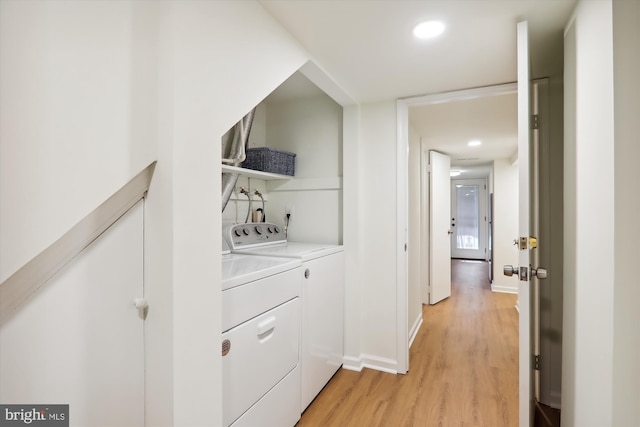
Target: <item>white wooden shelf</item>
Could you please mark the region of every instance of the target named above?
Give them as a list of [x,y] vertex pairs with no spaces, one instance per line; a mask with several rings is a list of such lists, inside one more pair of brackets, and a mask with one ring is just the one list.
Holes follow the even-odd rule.
[[325,190],[342,190],[342,177],[322,177],[320,178],[296,178],[295,180],[281,181],[276,181],[276,180],[266,183],[267,190],[270,192],[285,191],[302,191]]
[[249,169],[227,165],[222,164],[222,172],[238,173],[249,178],[259,179],[264,181],[279,180],[290,180],[294,177],[291,176],[265,172]]

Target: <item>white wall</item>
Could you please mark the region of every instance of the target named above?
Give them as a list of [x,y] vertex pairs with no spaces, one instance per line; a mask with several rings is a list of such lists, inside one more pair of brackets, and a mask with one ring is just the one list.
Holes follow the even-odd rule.
[[[562,424],[566,426],[613,426],[613,406],[614,388],[612,383],[614,368],[614,297],[617,286],[615,272],[616,224],[614,147],[618,146],[614,139],[612,5],[610,1],[580,1],[577,6],[574,19],[568,26],[565,36],[565,205],[564,302],[562,383],[563,391]],[[626,329],[621,336],[628,336],[630,331]]]
[[397,361],[396,336],[397,295],[396,273],[396,101],[387,101],[378,103],[362,105],[360,112],[360,148],[359,155],[360,179],[359,183],[360,211],[359,219],[362,232],[359,237],[361,263],[357,278],[362,284],[361,298],[367,303],[362,305],[361,321],[363,326],[361,338],[361,354],[352,356],[372,363],[383,369],[395,370]]
[[364,299],[364,289],[367,285],[362,279],[362,269],[365,264],[361,237],[365,231],[363,222],[359,220],[364,207],[362,193],[359,188],[363,172],[363,162],[360,155],[363,149],[363,143],[360,138],[360,108],[357,104],[344,107],[343,115],[343,132],[344,138],[343,151],[344,161],[343,180],[344,184],[343,195],[343,219],[344,223],[343,240],[345,247],[345,280],[346,284],[345,295],[344,366],[351,369],[361,369],[361,364],[363,323],[362,319],[363,311],[366,306]]
[[61,235],[155,158],[159,160],[148,197],[145,250],[145,292],[151,305],[145,332],[147,355],[147,425],[216,425],[221,423],[221,382],[219,342],[213,338],[220,332],[220,160],[220,136],[309,59],[304,50],[255,1],[183,1],[153,2],[124,1],[115,2],[55,1],[46,2],[0,1],[0,140],[0,278],[6,278]]
[[[155,343],[149,343],[152,353],[162,359],[157,363],[152,362],[148,377],[156,383],[173,383],[173,424],[180,425],[218,424],[221,417],[221,382],[219,341],[201,339],[220,331],[220,263],[216,262],[220,252],[220,137],[235,123],[287,78],[307,60],[307,54],[256,2],[180,2],[163,3],[160,97],[164,108],[160,113],[161,140],[158,166],[169,178],[158,183],[167,186],[155,188],[155,197],[167,199],[163,205],[159,199],[155,212],[150,209],[149,216],[156,215],[153,226],[148,232],[159,246],[150,246],[148,284],[172,282],[156,295],[157,304],[173,306],[172,322],[164,316],[164,325],[172,323],[173,339],[171,343],[158,332]],[[166,423],[166,405],[160,390],[148,411],[148,424],[155,425]],[[173,358],[172,369],[162,365],[167,349]],[[167,246],[172,247],[169,254],[163,251]],[[167,263],[167,254],[174,258]],[[163,319],[156,320],[159,327]]]
[[576,232],[577,207],[576,192],[577,188],[576,171],[576,120],[577,112],[576,75],[577,71],[576,50],[576,32],[572,22],[564,34],[564,143],[563,156],[564,160],[563,177],[564,194],[563,233],[564,246],[563,255],[564,262],[563,277],[563,331],[562,354],[562,401],[564,408],[562,419],[564,425],[574,426],[576,414],[576,386],[575,382],[576,372],[575,368],[576,352],[576,269],[577,248],[575,244],[577,239]]
[[153,160],[155,155],[157,107],[155,71],[157,65],[155,40],[157,23],[155,13],[146,14],[151,5],[141,2],[85,2],[81,1],[39,2],[3,1],[0,5],[0,139],[0,280],[4,280],[63,234]]
[[518,285],[518,278],[505,276],[502,272],[503,265],[518,266],[518,249],[513,245],[513,241],[518,235],[518,206],[517,202],[518,192],[518,174],[519,168],[508,159],[498,159],[494,161],[493,174],[494,207],[493,216],[493,263],[494,273],[492,289],[497,291],[517,293]]
[[612,426],[640,425],[640,406],[637,401],[640,394],[640,335],[638,328],[640,317],[638,306],[640,299],[640,289],[637,271],[637,243],[640,239],[640,223],[637,215],[640,210],[640,199],[636,196],[638,183],[637,160],[640,156],[640,146],[638,142],[637,121],[640,116],[640,49],[640,1],[613,0],[613,35],[615,135],[614,169],[615,191],[615,286],[613,306],[613,389]]
[[342,122],[343,108],[326,95],[291,100],[267,103],[266,126],[266,145],[275,148],[295,153],[295,179],[288,182],[277,181],[268,183],[269,201],[267,209],[268,220],[283,225],[285,216],[285,208],[293,209],[288,236],[291,241],[301,241],[338,244],[342,242],[342,153],[343,147]]
[[267,103],[266,132],[266,145],[272,147],[296,153],[296,172],[295,177],[299,179],[333,177],[342,177],[342,107],[326,95],[319,95],[291,100]]

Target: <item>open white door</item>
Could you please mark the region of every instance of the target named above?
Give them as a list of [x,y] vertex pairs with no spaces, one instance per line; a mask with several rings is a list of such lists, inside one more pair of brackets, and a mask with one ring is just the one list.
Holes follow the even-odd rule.
[[528,427],[533,426],[534,407],[533,376],[533,350],[532,341],[533,333],[532,328],[535,323],[532,319],[533,312],[532,305],[532,288],[529,281],[530,277],[531,224],[534,217],[531,209],[537,204],[531,200],[535,193],[531,191],[531,173],[534,169],[531,164],[533,159],[531,146],[532,144],[530,120],[531,116],[531,83],[528,32],[528,22],[517,23],[517,66],[518,88],[518,152],[519,174],[519,234],[517,243],[519,248],[519,268],[513,273],[518,275],[519,284],[518,289],[519,324],[519,427]]
[[519,427],[529,427],[534,425],[534,410],[537,392],[534,388],[536,376],[534,370],[537,358],[538,310],[536,287],[538,283],[532,279],[544,279],[548,276],[545,269],[537,267],[538,258],[536,249],[538,245],[537,238],[539,227],[539,200],[538,179],[539,173],[538,150],[538,131],[534,130],[532,115],[537,115],[537,88],[531,83],[528,41],[528,26],[526,21],[517,24],[518,112],[518,151],[519,173],[519,234],[516,241],[519,251],[519,267],[505,266],[504,271],[507,276],[518,276],[519,341]]
[[451,261],[450,257],[451,249],[451,217],[450,210],[451,206],[450,171],[450,158],[446,155],[430,150],[430,201],[429,205],[430,217],[430,284],[429,303],[434,304],[447,298],[451,295]]

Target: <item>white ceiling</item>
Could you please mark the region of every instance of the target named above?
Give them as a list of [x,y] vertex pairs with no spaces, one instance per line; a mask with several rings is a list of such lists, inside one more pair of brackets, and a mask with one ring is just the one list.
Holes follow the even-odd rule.
[[[290,32],[341,87],[358,103],[365,103],[424,95],[512,82],[516,81],[516,23],[525,20],[529,22],[533,77],[543,77],[562,71],[563,31],[575,4],[575,0],[259,0],[266,10]],[[453,164],[478,164],[490,159],[510,157],[516,148],[515,96],[505,96],[410,108],[410,122],[421,136],[433,139],[441,150],[453,154]],[[447,26],[444,34],[437,39],[422,41],[414,39],[411,32],[414,25],[426,19],[443,20]],[[466,144],[470,138],[482,139],[484,143],[481,149],[469,149]],[[458,161],[454,159],[479,157],[477,161]],[[298,90],[307,83],[303,80],[298,80]]]
[[[358,102],[365,103],[516,81],[516,23],[522,20],[529,20],[533,73],[537,76],[547,75],[562,66],[561,56],[554,55],[562,46],[563,29],[575,4],[574,0],[259,0],[265,9],[291,33],[344,89]],[[411,32],[414,25],[426,19],[442,19],[447,25],[444,35],[436,39],[424,41],[414,39]]]
[[[421,137],[428,142],[429,147],[451,156],[452,165],[474,165],[486,163],[496,159],[517,157],[517,95],[513,93],[499,96],[492,96],[460,101],[420,106],[414,106],[409,109],[409,123]],[[468,142],[472,140],[480,140],[483,144],[478,147],[469,147]]]

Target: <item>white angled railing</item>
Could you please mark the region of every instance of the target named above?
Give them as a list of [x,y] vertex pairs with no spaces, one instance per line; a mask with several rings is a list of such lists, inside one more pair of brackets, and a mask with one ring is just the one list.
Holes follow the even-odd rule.
[[57,240],[8,278],[0,284],[0,327],[13,316],[28,299],[43,287],[45,283],[115,222],[141,199],[145,197],[150,185],[156,163],[155,160],[115,193]]

